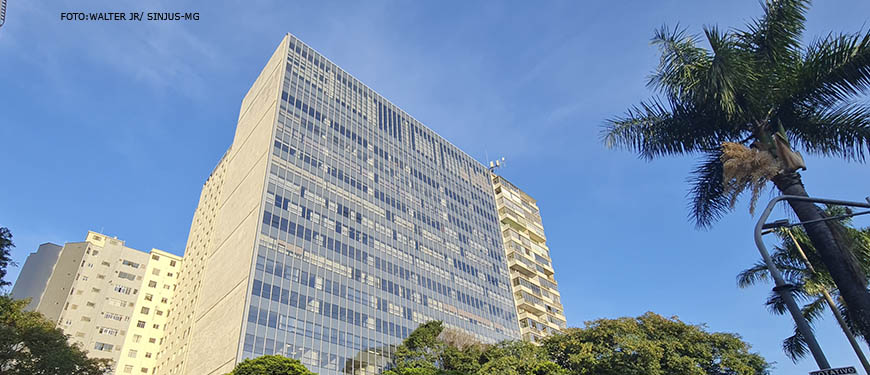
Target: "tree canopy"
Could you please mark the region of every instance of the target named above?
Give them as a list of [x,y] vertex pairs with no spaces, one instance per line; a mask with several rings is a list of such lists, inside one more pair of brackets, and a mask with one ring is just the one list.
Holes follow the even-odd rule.
[[[68,336],[40,313],[25,310],[29,300],[16,300],[7,294],[1,294],[0,299],[0,373],[7,375],[104,375],[111,369],[109,360],[88,358],[87,353],[78,346],[69,344]],[[13,246],[11,231],[4,227],[0,227],[0,285],[7,286],[11,284],[5,280],[8,265],[12,265],[10,251]]]
[[25,310],[28,300],[15,300],[3,294],[0,298],[0,373],[11,375],[102,375],[107,373],[110,369],[108,360],[88,358],[85,351],[79,347],[68,343],[68,336],[40,313]]
[[310,371],[298,360],[278,355],[266,355],[253,359],[247,359],[237,365],[228,375],[316,375]]
[[554,361],[572,374],[618,375],[655,375],[678,374],[707,375],[759,375],[767,373],[769,366],[761,356],[750,352],[750,346],[734,334],[706,332],[702,326],[686,324],[676,318],[668,318],[649,312],[636,318],[600,319],[586,324],[585,328],[569,328],[564,333],[551,336],[544,341],[543,347]]
[[653,313],[647,313],[636,318],[602,319],[587,323],[585,328],[571,328],[562,333],[546,338],[541,347],[525,341],[507,341],[494,344],[466,343],[459,345],[445,336],[441,322],[434,321],[422,325],[396,349],[392,366],[384,375],[482,375],[486,374],[537,375],[589,374],[602,375],[666,375],[676,374],[699,375],[763,375],[768,373],[769,364],[759,355],[750,352],[750,347],[735,334],[705,332],[703,327],[684,323],[675,318],[668,319]]
[[14,265],[11,256],[11,249],[14,248],[14,244],[12,240],[12,235],[9,229],[5,227],[0,227],[0,288],[4,288],[12,284],[6,280],[7,270],[8,267]]

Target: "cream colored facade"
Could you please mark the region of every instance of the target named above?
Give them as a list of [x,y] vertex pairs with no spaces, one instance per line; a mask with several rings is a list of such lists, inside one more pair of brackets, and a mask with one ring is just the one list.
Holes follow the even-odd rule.
[[[117,373],[153,373],[153,364],[164,326],[181,263],[180,257],[155,249],[148,253],[128,247],[124,241],[95,232],[89,231],[84,242],[65,243],[51,268],[47,282],[43,286],[36,285],[29,287],[38,299],[35,309],[57,324],[70,337],[70,341],[79,344],[91,357],[110,359]],[[115,365],[130,352],[128,348],[143,353],[133,358],[125,358],[128,365],[133,365],[136,371],[123,372],[124,367]],[[30,278],[20,277],[16,283],[34,283]],[[141,340],[134,340],[136,335],[141,336]],[[146,329],[140,329],[139,325],[144,325]]]
[[182,258],[178,256],[153,248],[145,270],[140,291],[133,310],[116,370],[116,374],[153,374],[160,344],[164,336],[165,325],[169,317],[169,308],[175,292],[177,281],[182,264]]
[[156,374],[178,374],[184,371],[191,338],[190,333],[195,322],[195,311],[202,287],[203,271],[215,236],[214,225],[221,201],[221,192],[228,159],[229,150],[215,168],[204,184],[197,209],[194,214],[185,252],[185,261],[182,267],[177,289],[171,304],[172,317],[166,324],[165,335],[160,346],[157,357]]
[[158,356],[157,374],[223,374],[232,370],[236,363],[242,326],[241,322],[245,320],[246,294],[250,281],[250,274],[268,168],[268,164],[287,53],[288,38],[285,37],[242,101],[239,117],[233,143],[204,185],[192,225],[185,254],[185,263],[178,289],[178,295],[172,306],[173,317],[170,321],[166,338]]
[[500,176],[492,174],[492,178],[500,224],[510,273],[510,277],[517,309],[519,322],[523,338],[528,341],[537,343],[544,337],[566,328],[566,320],[554,276],[554,270],[547,245],[539,209],[536,204],[536,200]]
[[[109,359],[117,363],[140,289],[149,254],[125,246],[124,241],[93,232],[88,232],[86,241],[73,246],[85,245],[85,250],[73,280],[58,320],[58,327],[70,336],[70,340],[81,345],[91,357]],[[56,275],[66,280],[68,274]]]

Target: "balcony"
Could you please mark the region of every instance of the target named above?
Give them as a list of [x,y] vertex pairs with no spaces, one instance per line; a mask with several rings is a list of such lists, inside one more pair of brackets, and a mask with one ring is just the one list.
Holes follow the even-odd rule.
[[540,315],[546,313],[546,310],[544,306],[531,298],[527,298],[523,296],[515,296],[517,303],[517,307],[525,310],[533,314]]

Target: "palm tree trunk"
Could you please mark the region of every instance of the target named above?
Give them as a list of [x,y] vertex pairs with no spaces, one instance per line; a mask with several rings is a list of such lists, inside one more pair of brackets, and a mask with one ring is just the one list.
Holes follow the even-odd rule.
[[[807,234],[828,270],[846,304],[849,319],[855,323],[864,339],[870,343],[870,293],[867,289],[867,277],[860,268],[845,238],[842,226],[836,221],[810,223],[804,226]],[[776,175],[772,180],[779,190],[785,195],[808,196],[798,173],[793,172]],[[821,219],[825,217],[823,210],[812,202],[794,201],[789,201],[789,204],[801,222]]]

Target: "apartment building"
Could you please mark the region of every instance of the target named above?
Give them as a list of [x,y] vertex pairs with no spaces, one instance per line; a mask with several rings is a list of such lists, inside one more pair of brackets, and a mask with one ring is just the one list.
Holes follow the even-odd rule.
[[11,294],[14,298],[19,299],[31,298],[26,310],[35,310],[39,303],[42,293],[45,289],[49,279],[63,247],[53,243],[43,243],[38,247],[37,251],[30,254],[26,259],[22,269],[27,271],[20,273],[16,282],[13,287]]
[[157,374],[224,374],[244,359],[274,353],[299,359],[317,374],[378,373],[393,349],[421,323],[436,319],[485,343],[521,338],[488,169],[293,36],[286,35],[242,101],[233,143],[204,185],[190,231],[183,270],[165,339],[158,355]]
[[153,248],[146,266],[141,285],[131,316],[118,362],[116,374],[153,374],[155,367],[160,344],[163,339],[166,323],[170,316],[170,305],[174,296],[182,261],[181,257]]
[[[138,330],[136,323],[144,319],[148,327],[159,329],[155,324],[163,325],[180,264],[180,257],[155,249],[148,253],[128,247],[124,241],[98,233],[89,231],[84,242],[65,243],[55,255],[54,247],[42,245],[37,252],[29,256],[14,287],[17,292],[14,298],[32,298],[31,308],[40,312],[70,336],[70,341],[79,344],[91,357],[110,359],[116,369],[129,332]],[[155,313],[143,318],[142,306],[152,306],[142,301],[147,295],[160,296],[158,302],[166,298],[161,316]],[[145,348],[143,352],[150,349],[152,358],[157,349]],[[159,266],[162,271],[160,275],[153,273]],[[149,337],[161,337],[153,332],[149,332]],[[144,373],[141,365],[137,371]],[[53,259],[53,264],[46,265]]]
[[498,214],[516,306],[523,339],[537,344],[544,337],[566,328],[566,321],[556,281],[554,277],[554,270],[547,245],[541,216],[535,200],[530,196],[499,175],[491,174]]

